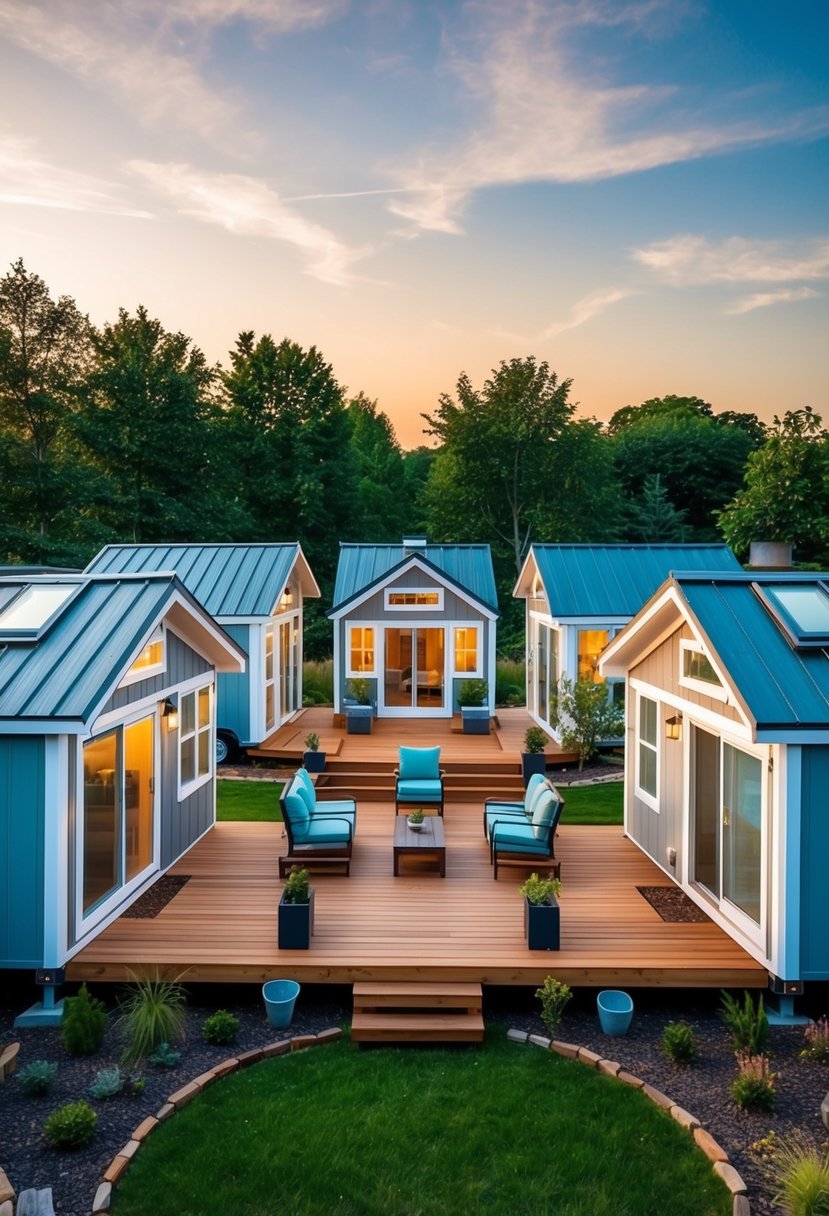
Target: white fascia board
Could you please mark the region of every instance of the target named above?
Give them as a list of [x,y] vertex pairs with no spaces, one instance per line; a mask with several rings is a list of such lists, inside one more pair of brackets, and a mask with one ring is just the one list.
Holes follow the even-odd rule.
[[67,735],[79,735],[87,733],[87,724],[79,719],[61,719],[57,718],[29,719],[17,717],[13,718],[0,718],[0,734],[19,735],[53,735],[58,732]]
[[[599,669],[602,675],[623,676],[633,662],[641,661],[659,642],[652,641],[652,629],[657,629],[660,642],[668,629],[668,622],[657,622],[657,618],[663,613],[672,621],[684,617],[683,607],[675,586],[670,584],[661,593],[656,595],[608,644],[599,661]],[[651,631],[647,631],[644,643],[638,635],[650,625]],[[627,654],[632,650],[632,658]]]
[[436,581],[447,590],[456,595],[471,607],[491,620],[497,620],[498,613],[473,596],[434,567],[425,565],[414,555],[405,565],[395,567],[376,579],[358,595],[348,600],[346,604],[329,614],[329,619],[337,621],[348,617],[351,612],[379,591],[413,569],[417,569],[426,577]]

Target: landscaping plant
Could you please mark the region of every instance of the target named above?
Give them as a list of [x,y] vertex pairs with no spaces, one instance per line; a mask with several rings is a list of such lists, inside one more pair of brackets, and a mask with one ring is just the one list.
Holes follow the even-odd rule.
[[310,898],[310,873],[308,869],[292,865],[285,883],[283,894],[284,903],[299,904],[309,903]]
[[44,1136],[51,1147],[61,1150],[70,1150],[81,1146],[89,1141],[93,1134],[99,1117],[85,1101],[80,1100],[62,1106],[53,1111],[44,1124]]
[[61,1024],[61,1034],[64,1047],[69,1054],[75,1056],[92,1054],[100,1048],[104,1035],[106,1023],[106,1008],[103,1002],[89,993],[86,984],[83,984],[76,996],[64,998],[64,1012]]
[[227,1010],[219,1010],[206,1018],[202,1027],[202,1032],[205,1042],[216,1045],[224,1045],[232,1043],[237,1039],[240,1027],[240,1020]]
[[303,663],[303,706],[333,704],[333,659],[317,661],[307,661]]
[[536,873],[534,873],[519,886],[519,891],[532,905],[543,905],[551,902],[551,897],[559,897],[561,883],[559,879],[550,877],[543,879]]
[[662,1049],[664,1053],[673,1063],[683,1065],[690,1064],[698,1054],[698,1049],[693,1029],[687,1022],[683,1021],[670,1022],[665,1026],[662,1037]]
[[796,1133],[779,1141],[764,1166],[764,1173],[774,1193],[773,1198],[775,1204],[782,1207],[788,1216],[829,1216],[829,1145],[818,1148],[813,1141],[803,1134]]
[[722,1017],[729,1032],[735,1052],[753,1056],[766,1053],[769,1027],[762,994],[756,1006],[751,995],[746,989],[742,1007],[736,999],[726,992],[722,991]]
[[305,737],[304,742],[305,748],[309,751],[315,752],[319,750],[319,746],[320,740],[318,734],[314,732],[311,732]]
[[530,754],[539,754],[545,751],[548,741],[548,737],[544,731],[538,726],[533,726],[527,729],[524,739],[524,751]]
[[800,1052],[801,1058],[808,1059],[824,1064],[829,1063],[829,1020],[825,1015],[819,1019],[805,1027],[804,1034],[806,1041],[806,1047]]
[[118,1027],[125,1041],[121,1062],[128,1069],[155,1050],[161,1043],[183,1038],[186,1024],[186,995],[184,989],[178,982],[146,977],[135,977],[126,996],[120,1003],[121,1014],[118,1020]]
[[459,688],[459,704],[463,707],[483,707],[486,703],[489,691],[487,682],[482,679],[467,679],[462,682]]
[[551,701],[551,724],[559,728],[562,746],[577,753],[580,771],[586,762],[594,757],[602,740],[616,738],[622,734],[624,725],[624,714],[622,709],[608,698],[607,684],[583,680],[573,681],[565,677],[560,681],[554,706]]
[[357,677],[347,681],[347,692],[349,696],[355,700],[358,705],[366,705],[370,704],[370,688],[368,680],[362,677]]
[[28,1096],[41,1096],[46,1094],[50,1089],[57,1071],[57,1065],[42,1059],[33,1061],[20,1070],[18,1077],[23,1092]]
[[89,1088],[90,1095],[95,1099],[102,1100],[116,1096],[123,1088],[124,1083],[119,1066],[115,1065],[98,1071],[95,1080]]
[[566,983],[562,983],[551,976],[547,976],[542,987],[536,990],[535,996],[540,1000],[542,1005],[541,1016],[551,1038],[555,1038],[557,1034],[563,1014],[564,1008],[571,998],[571,989]]
[[408,814],[408,820],[412,823],[417,824],[423,822],[425,817],[422,808],[412,809]]
[[171,1069],[177,1065],[181,1058],[181,1052],[174,1050],[167,1041],[162,1041],[152,1053],[147,1056],[147,1062],[151,1065],[155,1067]]
[[735,1103],[743,1109],[768,1112],[774,1109],[776,1098],[775,1087],[776,1075],[770,1072],[768,1056],[761,1054],[753,1054],[743,1051],[737,1051],[738,1076],[731,1085],[730,1092]]

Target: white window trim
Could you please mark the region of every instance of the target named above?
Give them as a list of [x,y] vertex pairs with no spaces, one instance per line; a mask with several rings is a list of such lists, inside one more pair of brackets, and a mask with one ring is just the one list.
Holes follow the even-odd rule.
[[[660,778],[660,748],[659,744],[660,736],[659,728],[660,724],[660,703],[657,699],[637,691],[635,710],[635,727],[634,740],[635,750],[634,793],[636,798],[655,811],[659,812],[658,798]],[[642,744],[655,752],[656,762],[655,782],[656,792],[655,796],[641,786],[640,779],[640,748]],[[643,699],[650,701],[656,705],[656,739],[654,744],[642,738],[640,733],[641,713],[641,703]]]
[[[378,660],[381,641],[384,649],[385,642],[380,623],[371,621],[354,621],[350,620],[346,622],[345,657],[345,671],[347,679],[370,678],[378,678]],[[352,648],[351,643],[351,630],[356,629],[372,629],[374,633],[374,665],[372,669],[354,670],[351,665]]]
[[[385,588],[384,599],[384,606],[387,611],[394,612],[436,612],[444,610],[444,588],[439,586],[398,587]],[[437,603],[421,604],[391,604],[390,599],[391,595],[437,595]]]
[[[679,685],[702,694],[723,702],[728,702],[728,691],[721,673],[717,668],[701,643],[694,640],[680,639],[680,660],[678,678]],[[715,671],[721,683],[715,684],[684,675],[684,656],[687,652],[704,655]]]
[[160,662],[147,666],[135,671],[128,670],[118,687],[123,688],[153,677],[166,671],[167,645],[166,626],[162,622],[143,643],[141,650],[159,640],[162,645],[162,656]]
[[[447,624],[451,639],[450,678],[470,679],[483,678],[484,670],[482,648],[482,628],[480,622],[472,621],[457,621]],[[455,645],[455,632],[459,629],[473,629],[476,634],[476,650],[477,660],[474,670],[461,670],[457,668]]]
[[[277,663],[278,626],[276,618],[271,618],[270,622],[263,627],[262,636],[262,687],[264,732],[271,732],[275,730],[280,721],[280,715],[277,711],[276,694],[278,674]],[[272,700],[273,710],[273,720],[270,724],[267,719],[267,690],[269,685],[273,688]],[[267,673],[267,641],[269,633],[271,638],[271,665],[272,673],[269,680]]]
[[[215,761],[215,687],[212,681],[197,683],[192,687],[182,690],[179,697],[179,722],[176,745],[177,757],[177,797],[180,802],[191,796],[200,788],[213,780]],[[209,690],[210,702],[209,726],[201,729],[209,729],[210,737],[208,748],[208,772],[198,775],[190,781],[183,783],[181,772],[181,753],[184,734],[182,727],[182,701],[184,696],[193,694],[195,701],[195,706],[197,711],[199,693],[205,688]],[[198,737],[197,712],[195,718],[196,725],[192,736],[196,741],[195,755],[198,759]]]

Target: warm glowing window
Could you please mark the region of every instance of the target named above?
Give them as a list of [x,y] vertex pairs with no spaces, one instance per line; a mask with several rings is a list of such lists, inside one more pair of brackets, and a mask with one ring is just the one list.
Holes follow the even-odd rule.
[[603,682],[603,678],[598,671],[598,660],[609,639],[609,634],[607,630],[580,630],[578,634],[578,680],[597,683]]
[[476,673],[479,668],[479,640],[478,629],[473,626],[455,627],[454,634],[454,671],[458,674],[469,674]]
[[411,589],[386,592],[386,607],[390,609],[415,608],[434,608],[441,609],[443,605],[443,588],[433,589]]
[[352,626],[350,630],[349,668],[350,674],[375,672],[375,632],[373,626]]
[[728,694],[712,664],[699,643],[683,639],[680,643],[681,664],[679,681],[681,685],[709,695],[719,700],[724,700]]
[[212,773],[213,752],[212,741],[212,706],[211,687],[207,686],[181,695],[180,700],[180,794],[192,792],[188,787],[203,783]]
[[163,631],[160,626],[133,662],[127,672],[121,685],[131,684],[163,671],[165,667],[165,641]]

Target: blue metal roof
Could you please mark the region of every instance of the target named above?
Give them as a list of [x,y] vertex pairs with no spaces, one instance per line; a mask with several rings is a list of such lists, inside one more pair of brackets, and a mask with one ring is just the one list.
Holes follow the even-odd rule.
[[341,542],[333,600],[333,612],[381,580],[388,574],[413,557],[422,558],[452,583],[496,612],[498,604],[490,547],[485,544],[427,544],[410,548],[400,544],[357,544]]
[[[528,566],[534,557],[546,594],[551,616],[557,619],[574,618],[609,618],[633,616],[672,571],[740,571],[741,567],[731,550],[725,545],[662,544],[642,545],[581,545],[535,544],[531,548]],[[515,592],[527,594],[525,577],[523,573]]]
[[118,572],[139,573],[173,571],[191,594],[214,618],[271,617],[297,560],[301,557],[304,570],[303,589],[307,594],[320,595],[297,543],[280,544],[190,544],[112,545],[105,547],[86,568],[89,573]]
[[754,589],[795,582],[801,585],[815,586],[828,575],[787,573],[746,572],[739,576],[677,576],[675,580],[715,655],[731,678],[759,729],[806,727],[827,729],[829,725],[829,658],[826,651],[818,647],[796,647],[787,638],[784,629]]

